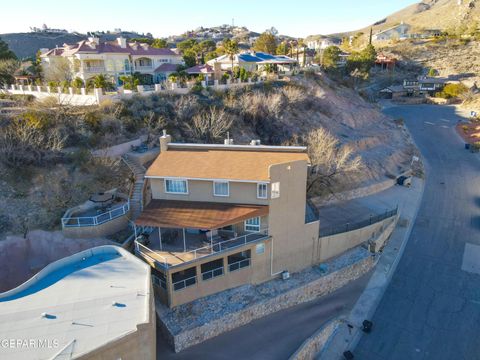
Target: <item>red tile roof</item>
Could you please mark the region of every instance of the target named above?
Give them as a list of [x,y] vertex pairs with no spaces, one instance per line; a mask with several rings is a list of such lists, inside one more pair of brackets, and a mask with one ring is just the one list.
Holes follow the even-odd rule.
[[155,72],[176,72],[177,70],[178,64],[164,63],[162,64],[153,71]]
[[203,64],[199,65],[196,65],[192,67],[185,70],[187,74],[200,74],[213,73],[214,71],[213,67],[207,64]]

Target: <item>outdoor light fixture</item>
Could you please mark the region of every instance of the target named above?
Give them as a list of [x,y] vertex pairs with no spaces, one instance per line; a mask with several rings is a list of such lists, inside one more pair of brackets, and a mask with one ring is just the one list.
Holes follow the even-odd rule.
[[354,356],[352,352],[350,351],[345,351],[343,354],[343,355],[346,360],[350,360],[354,359]]

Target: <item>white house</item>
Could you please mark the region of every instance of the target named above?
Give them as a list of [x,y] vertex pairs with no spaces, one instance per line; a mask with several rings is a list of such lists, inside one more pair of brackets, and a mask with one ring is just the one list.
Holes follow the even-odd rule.
[[[290,73],[297,64],[297,61],[285,55],[275,55],[259,52],[248,52],[234,55],[233,60],[233,67],[240,67],[252,72],[263,69],[267,65],[273,66],[278,73]],[[232,67],[232,60],[229,55],[223,55],[207,62],[207,64],[215,68],[216,66],[220,65],[220,69],[224,71],[229,71]]]
[[394,39],[399,39],[406,38],[407,34],[410,29],[410,25],[406,24],[402,22],[398,25],[395,26],[384,30],[377,33],[373,35],[372,40],[375,41],[384,41]]
[[[183,64],[182,56],[166,48],[154,48],[147,44],[135,42],[129,43],[126,38],[119,37],[114,41],[101,43],[98,38],[93,37],[72,45],[64,44],[64,46],[47,51],[41,55],[43,68],[48,71],[48,68],[57,64],[63,59],[68,59],[72,73],[72,78],[78,77],[85,81],[94,76],[100,74],[104,74],[113,79],[119,85],[119,77],[123,75],[129,75],[137,72],[142,75],[146,83],[157,83],[166,78],[168,74],[164,71],[166,67],[171,73],[173,66]],[[170,66],[161,66],[168,63]]]
[[337,39],[329,38],[325,38],[323,39],[311,40],[306,43],[308,48],[316,51],[323,50],[330,46],[337,46],[341,44],[341,41]]

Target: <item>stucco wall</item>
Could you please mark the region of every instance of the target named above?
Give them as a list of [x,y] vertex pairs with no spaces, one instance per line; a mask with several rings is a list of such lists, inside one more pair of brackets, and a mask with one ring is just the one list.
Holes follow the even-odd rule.
[[164,192],[164,179],[150,179],[153,199],[165,199],[172,200],[195,201],[216,202],[229,203],[268,205],[268,199],[257,199],[257,183],[230,182],[229,185],[230,195],[227,197],[213,195],[213,181],[197,180],[188,180],[188,194],[169,194]]
[[[248,283],[259,283],[270,279],[270,261],[271,239],[263,241],[249,244],[218,255],[209,256],[194,264],[186,264],[168,271],[168,275],[170,291],[170,307],[177,306],[211,294]],[[190,286],[178,291],[174,291],[171,287],[171,274],[194,266],[196,267],[197,281],[195,285]],[[251,249],[251,262],[250,266],[231,272],[228,269],[228,256],[235,253]],[[201,264],[216,260],[221,258],[224,260],[224,274],[220,276],[204,281],[201,275]],[[265,243],[265,250],[263,254],[256,254],[256,246],[261,243]],[[165,293],[165,289],[157,288],[156,291]]]
[[307,161],[296,161],[270,166],[270,173],[271,183],[280,182],[280,197],[270,200],[269,219],[269,227],[273,240],[273,273],[277,273],[283,271],[295,272],[303,269],[313,264],[314,259],[312,255],[314,250],[315,244],[318,240],[318,222],[305,225],[305,218],[306,185],[307,167]]
[[71,227],[64,227],[62,231],[65,237],[72,238],[89,238],[102,237],[106,236],[111,235],[127,227],[130,215],[130,211],[125,214],[114,219],[99,225],[93,226]]
[[[317,250],[317,261],[322,262],[339,255],[344,252],[361,244],[370,240],[374,241],[376,239],[380,236],[382,236],[384,241],[384,237],[389,236],[393,230],[393,226],[388,226],[396,222],[397,217],[389,218],[377,223],[356,230],[319,238],[319,244]],[[387,235],[385,230],[389,230]]]

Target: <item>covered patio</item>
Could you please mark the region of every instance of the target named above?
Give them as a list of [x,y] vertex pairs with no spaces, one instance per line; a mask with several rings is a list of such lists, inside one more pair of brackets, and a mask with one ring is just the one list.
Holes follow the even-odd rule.
[[[167,267],[176,265],[218,252],[242,245],[268,236],[268,229],[261,227],[260,220],[256,226],[256,219],[268,215],[268,206],[186,201],[166,200],[152,200],[135,222],[136,226],[141,226],[137,231],[136,247],[138,251],[163,264]],[[248,225],[250,221],[252,225]]]

